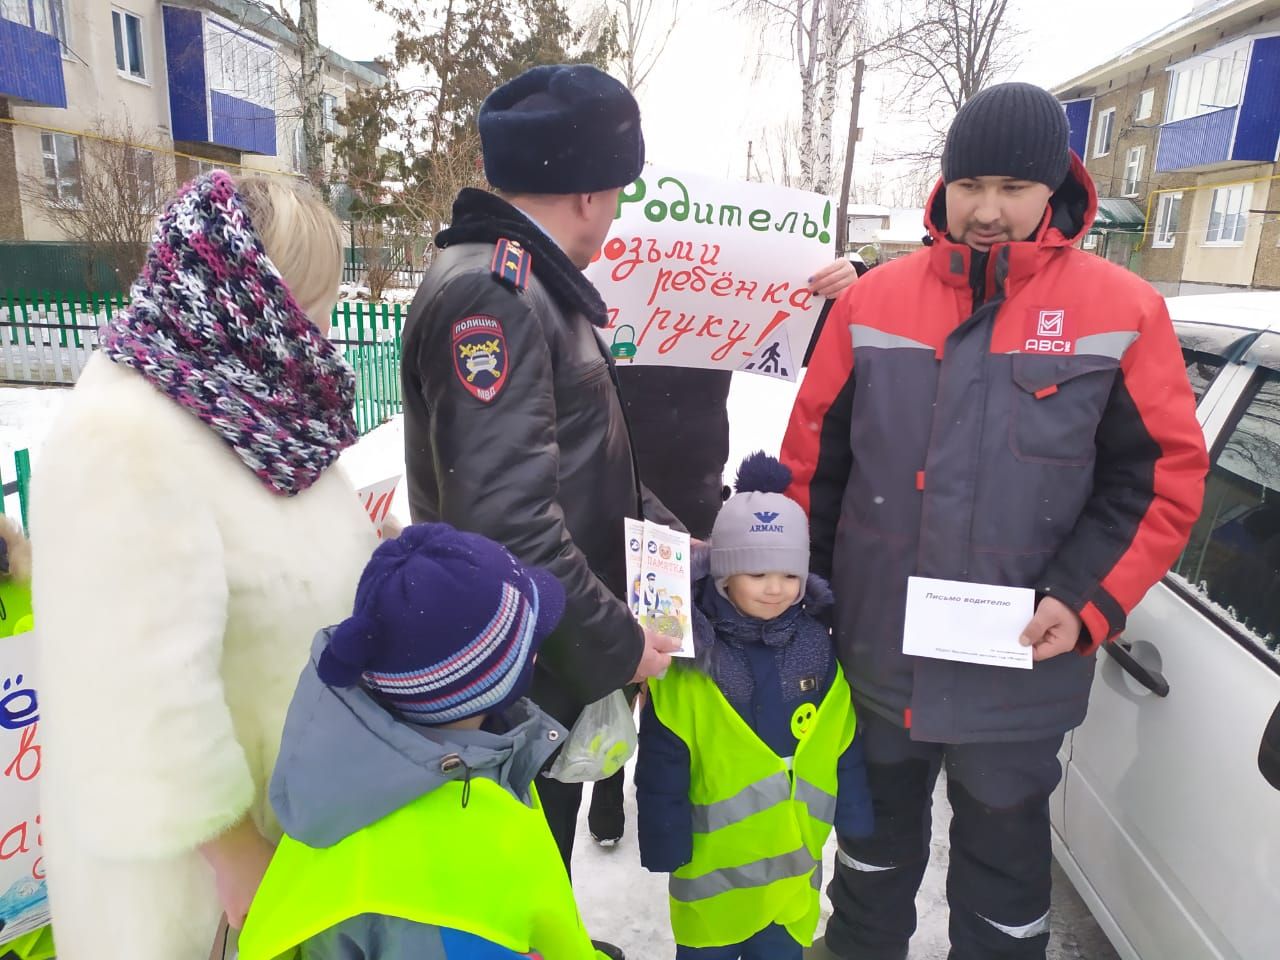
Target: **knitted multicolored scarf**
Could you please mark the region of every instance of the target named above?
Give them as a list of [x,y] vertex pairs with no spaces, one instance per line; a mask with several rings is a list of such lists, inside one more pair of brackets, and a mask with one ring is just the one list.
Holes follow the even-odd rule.
[[353,415],[356,382],[349,366],[298,305],[264,249],[232,180],[219,170],[192,181],[172,200],[159,220],[145,266],[131,289],[131,305],[108,327],[103,350],[111,360],[130,367],[217,432],[271,491],[292,496],[308,488],[357,436]]

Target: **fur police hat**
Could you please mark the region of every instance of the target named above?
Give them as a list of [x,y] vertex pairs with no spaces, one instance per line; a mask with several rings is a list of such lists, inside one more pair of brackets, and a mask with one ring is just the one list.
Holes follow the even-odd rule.
[[478,119],[486,178],[493,187],[509,193],[544,194],[591,193],[624,186],[636,180],[644,166],[645,152],[638,104],[624,84],[590,65],[536,66],[493,91],[482,105]]

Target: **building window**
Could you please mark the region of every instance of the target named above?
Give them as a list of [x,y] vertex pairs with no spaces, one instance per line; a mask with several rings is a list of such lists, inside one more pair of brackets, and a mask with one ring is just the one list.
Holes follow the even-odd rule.
[[31,10],[26,0],[0,0],[0,18],[29,27],[32,26],[31,19]]
[[1154,98],[1155,92],[1153,87],[1142,91],[1140,95],[1136,112],[1135,119],[1139,121],[1149,119],[1153,113]]
[[82,198],[81,153],[79,138],[71,135],[52,133],[41,133],[41,142],[43,165],[43,177],[47,197],[52,201],[66,203],[79,203]]
[[119,73],[139,79],[146,79],[143,47],[143,36],[140,18],[136,15],[118,10],[112,10],[112,17],[116,66]]
[[1111,152],[1115,117],[1116,111],[1114,107],[1099,113],[1094,153],[1095,158],[1105,156]]
[[1142,168],[1145,152],[1145,146],[1138,146],[1127,150],[1123,186],[1123,197],[1135,197],[1139,195],[1141,186]]
[[67,49],[65,0],[0,0],[0,18],[29,27],[58,38],[65,53]]
[[1239,186],[1219,188],[1213,191],[1210,216],[1205,243],[1223,245],[1238,245],[1243,243],[1251,198],[1252,184],[1244,184]]
[[337,134],[338,128],[336,117],[337,101],[336,97],[328,94],[323,94],[321,100],[323,124],[324,131],[330,134]]
[[155,174],[155,157],[151,151],[144,149],[132,149],[125,155],[124,174],[132,197],[136,198],[139,210],[150,210],[158,206],[158,201]]
[[1250,44],[1246,43],[1233,49],[1219,52],[1189,61],[1172,71],[1165,122],[1174,122],[1239,105],[1248,63]]
[[209,88],[273,110],[276,104],[277,76],[275,52],[273,48],[246,35],[238,30],[209,18],[206,22],[206,64]]
[[1098,245],[1098,234],[1091,232],[1083,239],[1082,248],[1086,250],[1096,250]]
[[1155,226],[1155,234],[1153,240],[1153,247],[1170,248],[1175,245],[1176,235],[1178,231],[1183,194],[1179,192],[1160,195]]

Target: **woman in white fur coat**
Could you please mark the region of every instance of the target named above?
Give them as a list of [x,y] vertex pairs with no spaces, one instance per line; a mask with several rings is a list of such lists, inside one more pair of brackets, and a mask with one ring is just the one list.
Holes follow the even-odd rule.
[[34,605],[41,646],[42,827],[53,922],[60,960],[207,960],[224,911],[234,927],[242,921],[280,832],[264,794],[277,756],[285,714],[316,630],[349,614],[358,577],[377,541],[372,525],[335,460],[354,439],[354,376],[325,337],[342,264],[340,227],[322,203],[303,188],[263,178],[233,179],[219,171],[189,183],[165,210],[130,302],[78,382],[42,448],[33,481]]

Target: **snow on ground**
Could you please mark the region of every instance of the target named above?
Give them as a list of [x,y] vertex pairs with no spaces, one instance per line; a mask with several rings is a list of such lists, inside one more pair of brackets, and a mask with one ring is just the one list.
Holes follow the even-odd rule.
[[731,483],[738,466],[746,455],[761,449],[772,455],[777,455],[799,384],[760,375],[739,374],[733,378],[728,403],[730,418],[730,454],[726,469],[726,481]]
[[[640,867],[635,831],[634,793],[629,781],[626,793],[627,829],[621,844],[605,850],[592,843],[586,825],[587,803],[584,798],[574,865],[575,891],[591,934],[624,947],[630,960],[668,960],[675,955],[668,922],[665,876],[650,874]],[[744,455],[758,448],[777,453],[797,386],[760,376],[742,375],[735,378],[730,395],[731,451],[728,471],[731,475]],[[947,912],[945,890],[949,812],[941,780],[934,801],[931,859],[917,902],[920,925],[912,944],[911,960],[944,960],[947,950]],[[37,463],[40,442],[68,391],[64,388],[0,388],[0,459],[6,478],[12,475],[12,450],[27,447]],[[1049,951],[1050,960],[1116,960],[1114,952],[1065,877],[1055,869],[1054,911],[1050,921],[1055,935]],[[403,474],[403,418],[397,417],[371,432],[341,456],[341,464],[357,488]],[[407,490],[402,477],[390,511],[406,525],[409,521]],[[828,878],[834,861],[834,839],[826,850],[825,867]],[[830,907],[823,896],[823,924]]]
[[33,460],[37,458],[39,445],[50,426],[62,402],[70,392],[68,387],[33,387],[0,387],[0,468],[8,473],[12,468],[12,455],[15,450],[26,448],[31,450]]
[[[13,453],[24,448],[30,451],[33,471],[38,460],[39,447],[69,389],[64,387],[0,387],[0,476],[6,484],[17,478]],[[14,517],[19,516],[19,501],[15,494],[4,501],[4,512]]]

